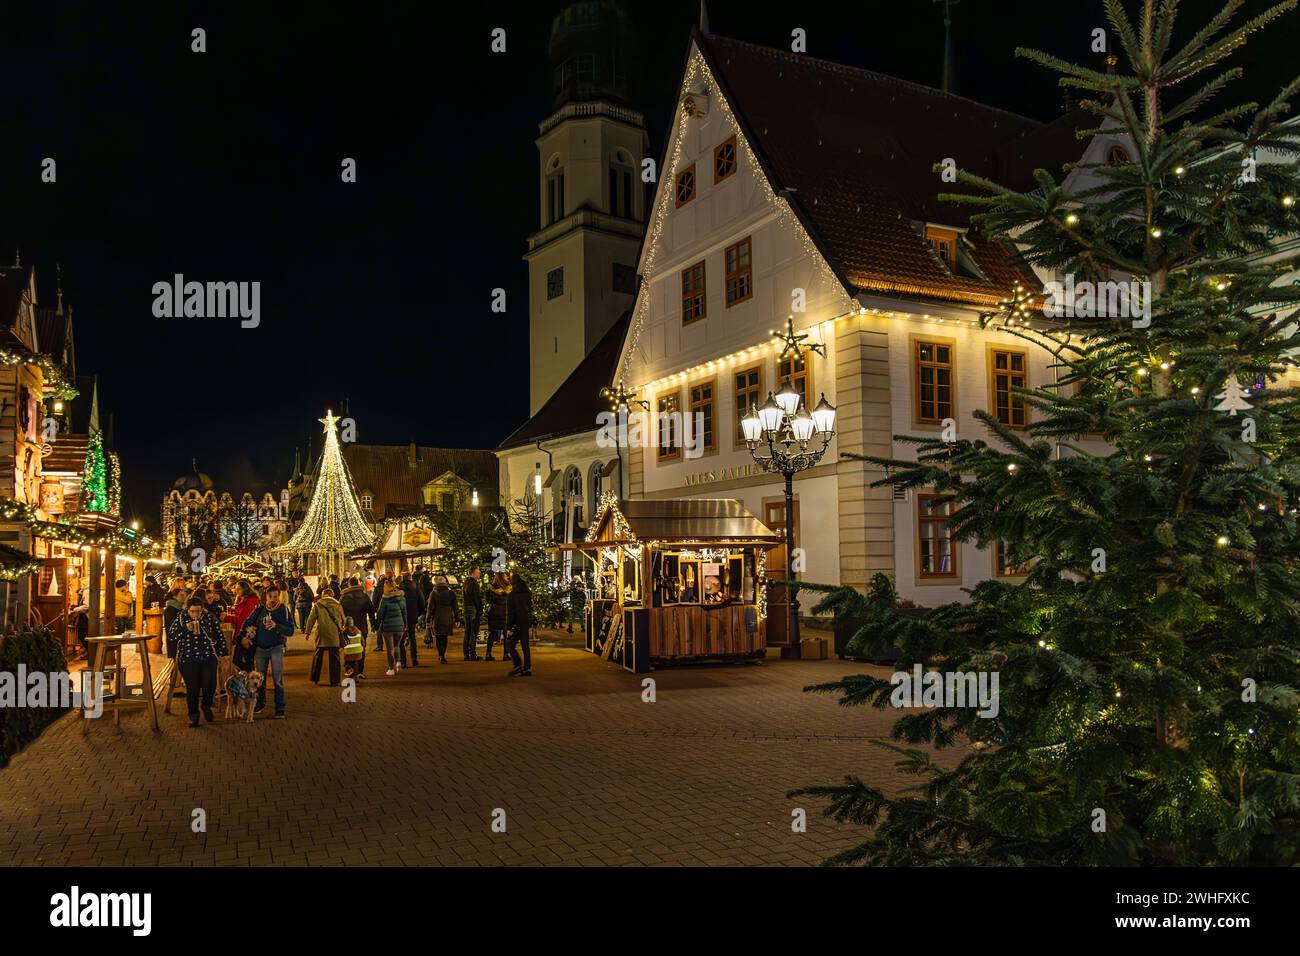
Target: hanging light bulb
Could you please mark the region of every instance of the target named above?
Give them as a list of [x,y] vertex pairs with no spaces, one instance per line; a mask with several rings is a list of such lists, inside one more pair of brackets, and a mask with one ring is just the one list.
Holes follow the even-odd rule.
[[1158,227],[1153,227],[1150,234],[1154,238],[1160,238],[1163,234],[1161,229]]

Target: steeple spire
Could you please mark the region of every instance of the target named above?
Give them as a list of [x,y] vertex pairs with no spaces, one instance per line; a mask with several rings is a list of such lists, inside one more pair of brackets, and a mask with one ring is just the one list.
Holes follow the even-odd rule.
[[946,93],[952,92],[952,86],[954,78],[953,53],[951,38],[951,27],[952,19],[951,8],[961,1],[959,0],[932,0],[933,3],[942,3],[944,15],[944,54],[942,71],[941,90]]
[[701,0],[700,4],[699,23],[699,29],[702,34],[709,35],[710,32],[706,0]]
[[61,264],[56,263],[56,286],[57,294],[56,315],[63,315],[63,296],[61,284]]

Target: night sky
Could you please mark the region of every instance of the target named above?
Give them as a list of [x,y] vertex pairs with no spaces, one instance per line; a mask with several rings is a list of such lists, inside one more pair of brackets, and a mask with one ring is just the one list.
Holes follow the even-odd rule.
[[[320,445],[319,416],[348,399],[361,442],[492,447],[528,417],[525,236],[538,226],[536,125],[552,108],[547,36],[562,0],[502,3],[231,4],[75,4],[44,0],[0,10],[0,257],[36,264],[44,305],[53,306],[54,264],[62,263],[65,299],[74,306],[79,373],[99,373],[102,415],[111,412],[124,473],[124,512],[156,528],[160,497],[193,458],[220,483],[250,474],[279,485],[288,478],[296,446]],[[930,0],[776,3],[716,0],[708,4],[712,32],[787,49],[792,27],[807,30],[809,54],[938,86],[942,57],[942,14]],[[1012,55],[1016,46],[1030,46],[1089,63],[1090,29],[1105,25],[1100,0],[964,0],[953,9],[957,93],[1043,120],[1057,116],[1063,96],[1052,75]],[[697,0],[625,0],[642,57],[630,72],[634,104],[646,114],[653,157],[661,154]],[[261,281],[260,328],[241,330],[238,319],[156,319],[151,287],[178,272],[200,281]],[[1294,12],[1235,57],[1248,73],[1232,97],[1269,98],[1293,74],[1300,16]],[[1220,3],[1187,1],[1180,22],[1199,26]],[[58,184],[39,183],[40,162],[47,155],[58,160]],[[507,31],[508,53],[492,55],[488,35],[498,25]],[[489,309],[492,288],[507,289],[509,312],[496,316]],[[207,29],[208,53],[190,53],[190,29]],[[342,157],[358,160],[358,183],[340,183]]]

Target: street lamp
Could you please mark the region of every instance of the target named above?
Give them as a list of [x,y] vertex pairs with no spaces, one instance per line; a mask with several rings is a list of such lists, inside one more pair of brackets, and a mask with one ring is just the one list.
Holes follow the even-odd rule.
[[[794,542],[792,481],[796,473],[814,467],[824,455],[835,433],[836,410],[823,393],[816,407],[810,412],[797,391],[788,382],[777,395],[770,394],[761,408],[752,407],[741,423],[741,430],[754,461],[767,472],[778,472],[784,476],[787,571],[792,569]],[[791,647],[788,656],[795,659],[800,657],[800,646],[797,590],[792,589],[790,600],[790,624]],[[820,447],[809,448],[815,438],[820,438]]]

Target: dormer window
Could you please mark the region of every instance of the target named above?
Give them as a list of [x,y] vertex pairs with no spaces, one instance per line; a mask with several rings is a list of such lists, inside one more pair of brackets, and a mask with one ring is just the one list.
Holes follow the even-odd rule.
[[1130,162],[1130,157],[1126,150],[1121,145],[1112,145],[1107,152],[1106,162],[1110,165],[1124,164]]
[[360,496],[360,504],[363,511],[371,512],[373,505],[373,496],[368,494],[364,494]]
[[926,240],[935,252],[953,274],[957,271],[957,231],[931,226],[926,226]]

